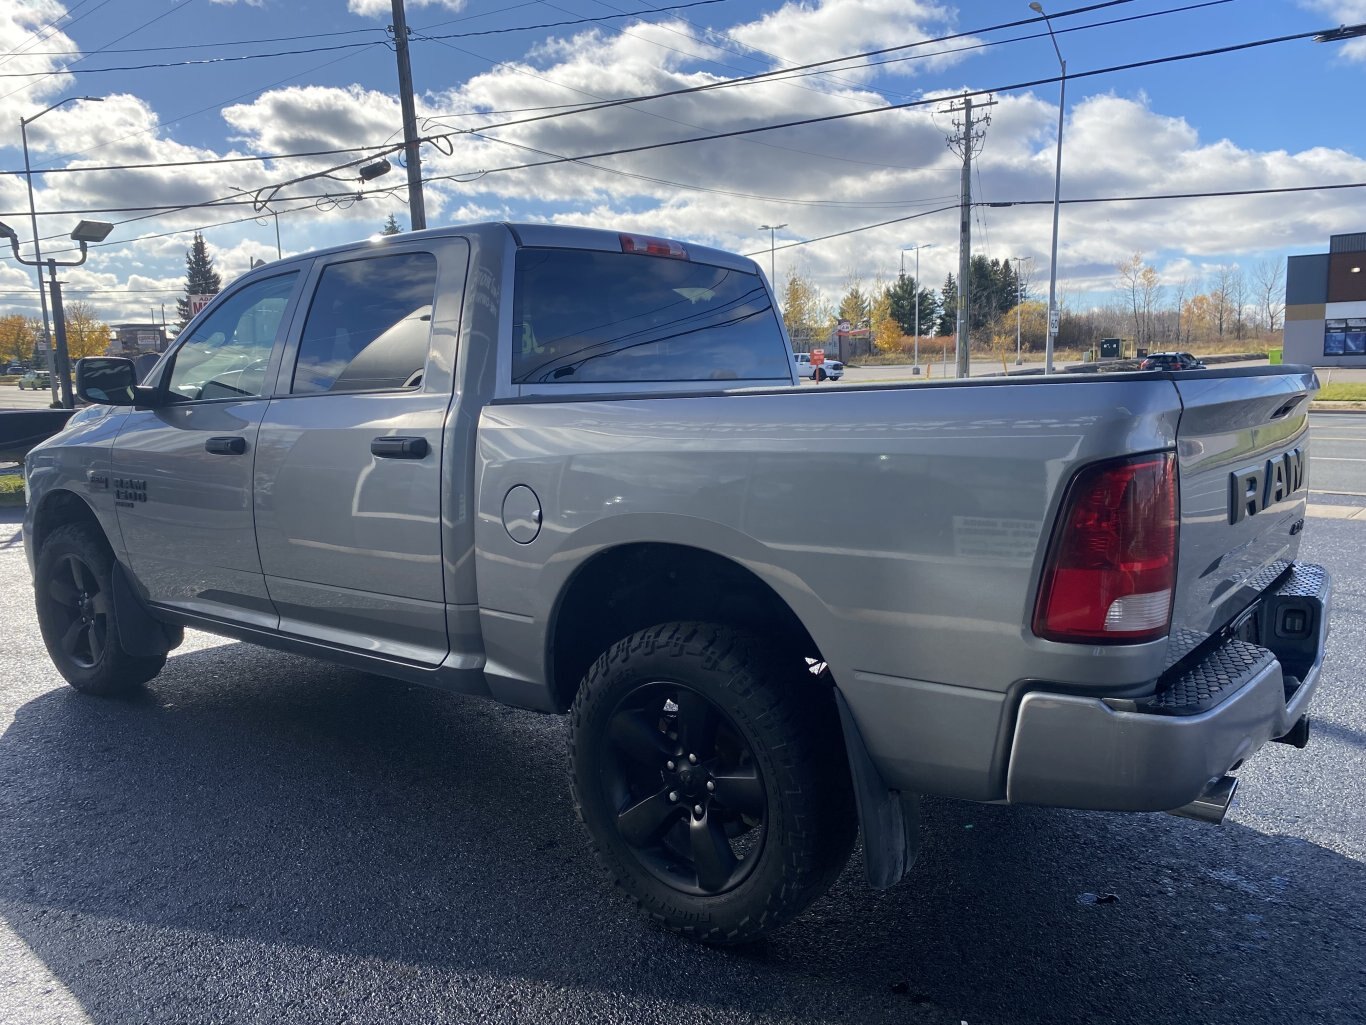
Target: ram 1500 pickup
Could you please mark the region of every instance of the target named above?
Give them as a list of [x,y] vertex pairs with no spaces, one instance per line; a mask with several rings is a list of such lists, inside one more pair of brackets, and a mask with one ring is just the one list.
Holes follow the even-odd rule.
[[770,285],[751,259],[676,241],[565,226],[482,224],[415,233],[292,257],[251,271],[216,296],[143,379],[120,357],[82,360],[77,390],[92,405],[28,455],[25,536],[42,634],[57,669],[78,691],[114,695],[154,678],[188,626],[526,708],[569,714],[573,799],[608,872],[654,920],[707,942],[745,942],[793,917],[832,882],[861,830],[870,883],[891,886],[915,857],[917,795],[1116,811],[1169,810],[1218,821],[1232,796],[1233,771],[1269,740],[1304,745],[1328,627],[1330,586],[1324,570],[1295,560],[1305,513],[1313,371],[1295,366],[801,389]]

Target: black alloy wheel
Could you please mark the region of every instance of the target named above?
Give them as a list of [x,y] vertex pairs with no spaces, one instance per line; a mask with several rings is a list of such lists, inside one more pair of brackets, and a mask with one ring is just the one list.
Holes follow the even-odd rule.
[[607,735],[612,757],[603,760],[601,785],[616,814],[617,829],[643,867],[659,880],[684,893],[715,895],[735,888],[753,871],[763,846],[767,816],[765,785],[751,749],[732,722],[706,698],[682,684],[665,680],[643,683],[623,698],[609,718]]
[[569,754],[575,807],[608,874],[649,918],[676,932],[712,944],[751,942],[790,920],[829,887],[848,859],[857,824],[839,721],[829,689],[812,678],[790,647],[729,626],[692,621],[662,623],[620,639],[599,657],[583,679],[571,710]]
[[62,652],[74,665],[87,670],[92,669],[101,661],[110,637],[111,607],[110,596],[100,585],[93,569],[78,553],[67,553],[55,562],[46,590],[49,615],[59,634],[58,642]]

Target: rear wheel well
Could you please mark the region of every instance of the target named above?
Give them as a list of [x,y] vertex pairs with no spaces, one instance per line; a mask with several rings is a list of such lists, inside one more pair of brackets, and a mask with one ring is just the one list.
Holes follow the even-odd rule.
[[56,490],[44,498],[34,518],[33,533],[34,553],[40,552],[44,542],[54,529],[69,524],[79,524],[87,526],[108,544],[103,528],[94,512],[86,502],[74,493],[66,490]]
[[644,628],[667,622],[698,621],[744,629],[793,654],[794,662],[804,656],[820,660],[817,646],[798,618],[773,589],[750,570],[729,559],[704,550],[681,545],[650,543],[624,545],[599,554],[579,570],[560,597],[552,622],[549,664],[553,699],[558,710],[567,710],[583,677],[598,656],[618,640]]

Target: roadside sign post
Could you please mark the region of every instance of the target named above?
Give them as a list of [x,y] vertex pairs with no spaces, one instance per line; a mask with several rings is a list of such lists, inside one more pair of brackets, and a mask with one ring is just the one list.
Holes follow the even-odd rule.
[[822,368],[825,361],[825,355],[823,349],[819,348],[814,348],[810,350],[810,362],[813,368],[813,379],[818,386],[825,374]]

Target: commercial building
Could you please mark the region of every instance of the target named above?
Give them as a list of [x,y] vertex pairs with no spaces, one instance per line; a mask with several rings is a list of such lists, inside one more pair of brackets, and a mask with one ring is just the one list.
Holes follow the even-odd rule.
[[113,336],[108,354],[131,357],[144,352],[164,353],[168,343],[165,326],[155,323],[131,323],[112,326]]
[[1366,232],[1330,236],[1329,253],[1289,257],[1287,262],[1283,355],[1284,362],[1323,366],[1366,366]]

